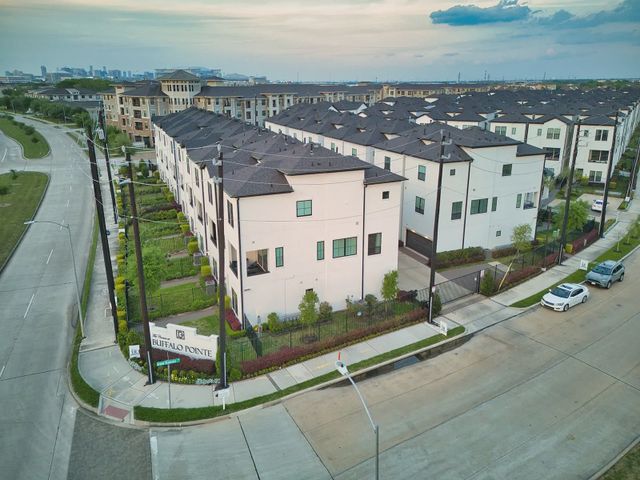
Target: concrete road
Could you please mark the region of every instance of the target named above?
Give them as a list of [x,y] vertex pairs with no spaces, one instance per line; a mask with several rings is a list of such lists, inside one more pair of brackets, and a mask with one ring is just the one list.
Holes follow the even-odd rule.
[[[541,479],[589,478],[640,435],[640,311],[635,278],[640,277],[640,258],[637,254],[627,264],[626,281],[608,290],[591,288],[593,298],[563,314],[537,308],[483,331],[456,350],[389,374],[360,382],[360,388],[380,426],[381,470],[382,479]],[[152,455],[155,479],[197,478],[360,479],[374,476],[374,434],[353,388],[348,385],[311,392],[278,405],[202,426],[182,429],[152,429],[151,434]]]
[[[76,408],[67,391],[66,366],[73,332],[76,304],[70,245],[67,231],[51,224],[37,224],[30,227],[12,258],[0,276],[0,324],[2,331],[0,338],[0,468],[1,478],[28,479],[66,478]],[[17,144],[0,133],[0,174],[12,169],[44,172],[50,175],[49,187],[36,219],[69,224],[72,232],[79,278],[83,279],[91,233],[93,209],[88,163],[83,154],[61,130],[29,120],[23,120],[37,128],[49,141],[52,150],[48,158],[25,161]]]

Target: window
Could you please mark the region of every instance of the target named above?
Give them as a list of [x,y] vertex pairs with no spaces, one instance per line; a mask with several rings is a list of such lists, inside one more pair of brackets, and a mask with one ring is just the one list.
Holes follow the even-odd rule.
[[582,136],[585,137],[589,137],[589,130],[585,130],[587,129],[583,130],[582,131]]
[[543,132],[543,129],[542,128],[538,128],[537,131],[537,137],[541,137]]
[[496,233],[496,237],[500,237],[501,235],[501,230],[497,230]]
[[284,264],[284,254],[283,247],[276,247],[275,250],[275,263],[276,267],[282,267]]
[[233,311],[237,314],[238,314],[238,300],[237,295],[234,289],[232,287],[232,303],[231,301]]
[[300,201],[296,201],[296,213],[297,217],[311,216],[312,214],[312,200],[304,200]]
[[506,135],[507,126],[496,126],[495,129],[495,133],[499,135]]
[[390,157],[386,156],[384,158],[384,169],[390,171],[391,169],[391,161]]
[[333,258],[338,258],[346,256],[352,256],[357,254],[357,237],[350,237],[341,239],[333,240]]
[[351,153],[352,156],[357,156],[358,154],[358,152],[356,148],[352,148]]
[[383,191],[382,193],[382,197],[383,201],[385,199],[389,199],[389,196],[390,192],[388,191]]
[[608,130],[598,129],[596,129],[595,138],[596,141],[607,141],[608,139]]
[[368,234],[368,255],[375,255],[381,253],[381,245],[382,233]]
[[336,146],[334,142],[331,142],[331,151],[337,152],[337,150]]
[[418,167],[418,180],[425,181],[426,177],[426,166],[420,165]]
[[324,241],[318,241],[316,245],[317,260],[324,260],[325,256],[324,247]]
[[208,200],[210,204],[213,204],[213,198],[212,187],[210,183],[207,184],[208,190]]
[[600,171],[590,171],[589,174],[589,182],[594,183],[602,183],[602,172]]
[[588,162],[595,163],[607,163],[608,159],[608,151],[604,150],[590,150]]
[[548,128],[546,138],[549,139],[556,139],[556,140],[560,138],[560,128]]
[[516,208],[520,208],[521,207],[522,199],[522,194],[517,194],[516,207]]
[[488,200],[487,198],[483,199],[471,200],[471,208],[470,215],[485,213],[487,212]]
[[233,207],[232,203],[228,200],[227,201],[227,210],[228,222],[233,228],[234,224],[233,211]]
[[512,127],[511,130],[511,134],[514,135],[516,134],[517,130],[517,128],[516,127]]
[[502,176],[511,176],[512,170],[512,164],[504,164],[502,167]]
[[497,210],[497,205],[498,197],[496,196],[495,195],[492,199],[492,204],[491,211],[494,212]]
[[452,202],[451,220],[452,219],[453,220],[460,219],[462,215],[462,206],[463,202],[462,201]]
[[217,246],[217,233],[216,224],[212,221],[210,221],[210,238],[214,246]]
[[417,196],[416,195],[415,204],[415,210],[417,213],[424,214],[425,204],[425,199],[421,197]]
[[246,268],[247,276],[251,276],[269,273],[268,264],[268,249],[262,249],[260,250],[248,251],[246,255]]
[[560,159],[560,148],[556,148],[546,147],[544,148],[545,152],[545,160],[551,160],[556,161]]
[[450,169],[450,176],[455,176],[456,172],[456,170],[454,169]]
[[524,209],[528,209],[535,208],[535,193],[537,192],[528,192],[525,194],[525,198],[523,207]]

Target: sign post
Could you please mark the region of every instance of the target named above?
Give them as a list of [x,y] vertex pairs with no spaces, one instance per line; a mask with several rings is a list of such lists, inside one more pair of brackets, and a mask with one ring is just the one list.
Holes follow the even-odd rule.
[[156,362],[157,367],[166,366],[168,367],[168,389],[169,409],[173,408],[172,407],[171,396],[171,365],[180,363],[180,358],[175,358]]

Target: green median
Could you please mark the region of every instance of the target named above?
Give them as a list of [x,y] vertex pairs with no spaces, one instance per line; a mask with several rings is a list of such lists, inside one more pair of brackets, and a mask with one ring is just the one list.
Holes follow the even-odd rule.
[[45,157],[49,153],[50,149],[49,145],[44,137],[31,126],[22,123],[15,120],[12,116],[6,115],[0,115],[0,129],[9,137],[21,144],[23,152],[25,158],[30,159],[37,159]]
[[[321,384],[340,377],[339,372],[333,371],[326,374],[273,393],[240,402],[228,404],[225,411],[221,406],[213,406],[194,408],[183,408],[167,409],[138,406],[134,407],[135,418],[142,421],[164,423],[176,423],[194,421],[211,418],[254,407]],[[421,349],[461,334],[465,331],[464,327],[458,326],[448,331],[447,336],[439,334],[420,341],[362,361],[349,366],[350,373],[355,373],[366,368]]]

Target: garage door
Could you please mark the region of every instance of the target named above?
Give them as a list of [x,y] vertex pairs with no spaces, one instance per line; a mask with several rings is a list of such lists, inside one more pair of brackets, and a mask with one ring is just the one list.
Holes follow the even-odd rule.
[[426,257],[430,258],[432,250],[432,241],[429,239],[407,229],[406,232],[406,246]]

